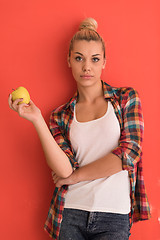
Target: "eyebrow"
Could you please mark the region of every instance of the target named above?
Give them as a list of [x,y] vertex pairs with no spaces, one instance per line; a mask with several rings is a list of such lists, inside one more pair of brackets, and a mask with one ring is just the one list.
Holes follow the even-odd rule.
[[[78,54],[82,56],[83,56],[83,54],[79,52],[75,52],[73,53]],[[94,54],[91,56],[97,56],[101,54],[99,54]]]

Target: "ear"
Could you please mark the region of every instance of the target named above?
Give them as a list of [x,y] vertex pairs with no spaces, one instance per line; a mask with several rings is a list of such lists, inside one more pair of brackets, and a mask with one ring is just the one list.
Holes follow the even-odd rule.
[[67,58],[68,65],[69,69],[71,67],[69,54]]
[[106,64],[106,59],[105,57],[102,69],[104,69]]

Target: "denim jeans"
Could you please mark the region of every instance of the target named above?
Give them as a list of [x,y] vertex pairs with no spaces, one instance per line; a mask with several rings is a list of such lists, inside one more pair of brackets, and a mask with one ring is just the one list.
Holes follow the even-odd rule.
[[120,214],[100,212],[89,212],[81,210],[71,209],[65,208],[63,214],[63,219],[61,224],[60,235],[60,240],[128,240],[130,235],[130,229],[129,214]]

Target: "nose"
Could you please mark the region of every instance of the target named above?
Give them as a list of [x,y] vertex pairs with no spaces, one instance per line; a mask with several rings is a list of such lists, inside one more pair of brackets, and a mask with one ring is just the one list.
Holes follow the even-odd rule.
[[85,61],[83,65],[83,69],[82,67],[83,71],[83,72],[87,72],[91,70],[91,67],[89,61]]

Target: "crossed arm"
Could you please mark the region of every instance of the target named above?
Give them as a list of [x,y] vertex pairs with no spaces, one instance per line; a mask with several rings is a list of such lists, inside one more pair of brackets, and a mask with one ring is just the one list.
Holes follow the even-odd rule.
[[70,176],[65,179],[59,177],[53,173],[53,179],[56,185],[56,186],[60,186],[65,185],[74,184],[81,181],[87,181],[94,180],[99,178],[108,177],[122,170],[122,166],[123,164],[123,169],[128,171],[133,169],[139,161],[141,156],[142,150],[143,131],[144,129],[143,116],[142,112],[141,103],[138,93],[133,89],[126,89],[123,100],[123,127],[120,138],[118,147],[106,156],[80,168],[74,171]]
[[63,185],[70,185],[75,184],[82,181],[91,181],[96,179],[108,177],[122,170],[122,161],[119,157],[112,153],[109,153],[109,154],[91,163],[77,169],[68,177],[67,178],[63,178],[59,177],[53,172],[52,173],[53,180],[56,186],[56,187],[60,187]]

